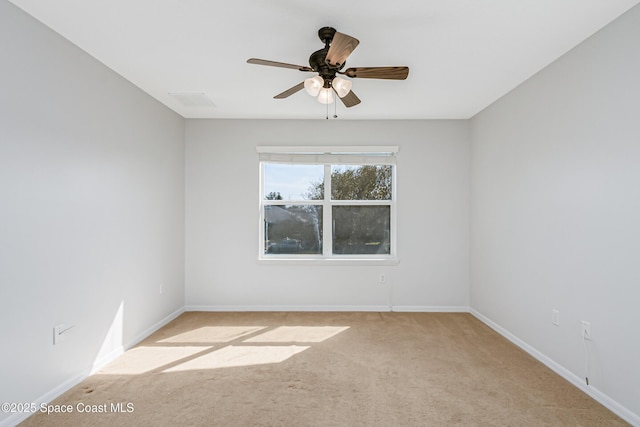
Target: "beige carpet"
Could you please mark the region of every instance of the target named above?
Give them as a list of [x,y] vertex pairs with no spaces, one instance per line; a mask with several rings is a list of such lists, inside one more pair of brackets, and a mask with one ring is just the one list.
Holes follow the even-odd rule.
[[[64,394],[52,404],[72,406],[71,414],[38,414],[23,422],[23,426],[461,426],[616,426],[628,424],[467,313],[185,313],[104,369]],[[105,413],[80,413],[78,409],[101,411]]]

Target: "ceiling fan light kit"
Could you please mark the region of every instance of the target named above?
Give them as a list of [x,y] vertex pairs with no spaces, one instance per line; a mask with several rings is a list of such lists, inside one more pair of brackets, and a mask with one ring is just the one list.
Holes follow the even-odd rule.
[[330,83],[330,87],[326,87],[327,83],[321,76],[314,76],[316,77],[309,78],[304,81],[304,87],[307,93],[312,96],[317,98],[320,103],[329,104],[334,102],[333,94],[331,92],[331,88],[337,93],[340,98],[344,98],[350,91],[352,86],[352,82],[336,76]]
[[322,104],[331,104],[335,101],[334,100],[333,94],[330,88],[324,88],[320,90],[320,92],[317,97],[318,102]]
[[350,91],[352,86],[352,82],[337,76],[332,80],[332,86],[340,98],[344,98]]
[[330,104],[334,102],[334,91],[347,108],[357,105],[361,102],[352,90],[352,82],[344,78],[337,76],[337,74],[350,78],[362,78],[404,80],[408,77],[409,68],[405,66],[367,67],[355,67],[342,71],[348,57],[358,45],[359,41],[355,38],[338,32],[333,27],[323,27],[318,32],[319,39],[325,44],[324,48],[313,52],[309,58],[309,66],[304,66],[254,58],[249,58],[247,62],[252,64],[294,69],[304,72],[317,72],[317,76],[311,77],[275,96],[276,99],[283,99],[303,89],[323,104]]
[[304,87],[308,94],[314,97],[317,97],[324,85],[324,80],[319,76],[314,76],[316,77],[309,78],[304,81]]

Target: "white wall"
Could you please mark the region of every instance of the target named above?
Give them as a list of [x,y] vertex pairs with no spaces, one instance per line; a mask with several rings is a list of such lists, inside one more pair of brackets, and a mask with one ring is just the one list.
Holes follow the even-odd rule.
[[[468,126],[466,121],[328,121],[320,118],[308,121],[266,120],[186,120],[186,308],[251,309],[388,309],[391,304],[398,310],[468,308],[469,234],[469,159]],[[258,166],[257,145],[320,145],[328,142],[332,145],[399,145],[397,177],[398,213],[398,249],[400,261],[397,266],[290,266],[257,264],[258,246]],[[381,271],[389,278],[386,285],[378,284]]]
[[[472,119],[472,181],[471,307],[580,379],[585,377],[585,353],[580,335],[580,320],[591,321],[593,339],[589,344],[591,389],[603,393],[632,412],[629,419],[640,425],[640,309],[640,81],[640,7],[636,7]],[[560,311],[560,327],[551,324],[553,308]]]
[[[0,402],[32,402],[84,375],[98,358],[107,357],[138,338],[184,305],[184,120],[75,47],[5,1],[0,1],[0,228],[0,319],[2,343],[0,347]],[[74,325],[61,345],[52,346],[54,324]],[[7,414],[1,413],[0,424],[7,419]]]

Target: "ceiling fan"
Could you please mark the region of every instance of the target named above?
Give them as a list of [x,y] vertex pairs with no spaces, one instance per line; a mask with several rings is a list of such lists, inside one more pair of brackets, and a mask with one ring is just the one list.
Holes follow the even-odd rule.
[[305,72],[317,72],[317,76],[309,78],[273,97],[277,99],[284,99],[304,88],[310,95],[317,97],[318,101],[324,104],[334,103],[333,93],[336,93],[346,107],[352,107],[362,102],[351,89],[352,82],[339,76],[340,75],[352,78],[365,78],[380,79],[403,80],[407,78],[410,69],[405,66],[367,67],[353,67],[342,71],[346,63],[347,58],[359,43],[357,39],[348,35],[338,32],[333,27],[323,27],[318,32],[319,39],[325,44],[325,48],[315,51],[309,58],[309,66],[304,66],[254,58],[247,59],[248,63],[253,64],[294,69]]

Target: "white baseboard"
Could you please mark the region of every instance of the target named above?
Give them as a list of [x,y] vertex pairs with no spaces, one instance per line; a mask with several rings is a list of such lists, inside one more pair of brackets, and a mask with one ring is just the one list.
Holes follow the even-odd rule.
[[453,312],[469,313],[470,309],[468,306],[393,306],[391,311],[398,312],[423,312],[446,313],[455,313]]
[[124,346],[121,345],[107,354],[94,361],[94,362],[88,374],[91,375],[95,373],[113,361],[118,357],[124,353]]
[[583,379],[573,373],[505,329],[474,309],[470,309],[470,313],[488,326],[539,361],[604,406],[627,422],[636,427],[640,427],[640,415],[636,414],[620,404],[607,395],[592,386],[587,386]]
[[344,312],[348,311],[361,312],[386,312],[390,311],[390,307],[385,305],[360,306],[340,305],[320,305],[316,306],[308,305],[286,305],[282,306],[278,305],[241,305],[187,305],[184,311],[191,312],[199,311],[208,312],[305,312]]
[[95,361],[92,366],[89,375],[91,375],[95,373],[124,353],[127,349],[131,348],[168,323],[176,318],[184,312],[184,307],[181,307],[154,324],[137,335],[128,343],[118,347],[106,355]]
[[[74,376],[55,387],[32,402],[39,408],[41,404],[47,404],[108,364],[124,353],[125,349],[130,348],[150,335],[154,332],[174,319],[184,312],[184,307],[182,307],[162,319],[140,333],[127,345],[120,346],[94,362],[90,368],[85,369]],[[0,422],[0,427],[12,427],[17,425],[29,417],[32,413],[16,413],[1,421]]]
[[162,319],[149,327],[134,337],[130,342],[125,345],[125,350],[129,349],[145,339],[158,330],[185,312],[185,308],[181,307],[173,312],[166,316]]
[[349,305],[323,305],[313,306],[309,305],[281,306],[249,305],[250,306],[224,305],[214,305],[210,306],[196,305],[187,305],[184,311],[191,312],[199,311],[208,312],[302,312],[306,311],[311,312],[344,312],[348,311],[357,312],[462,312],[469,313],[469,306],[412,306],[362,305],[355,306]]
[[[38,409],[41,404],[47,404],[70,389],[84,380],[89,374],[89,369],[86,369],[73,377],[65,381],[43,395],[29,403],[34,403]],[[0,427],[11,427],[16,426],[32,415],[30,412],[25,412],[21,413],[15,413],[0,422]]]

